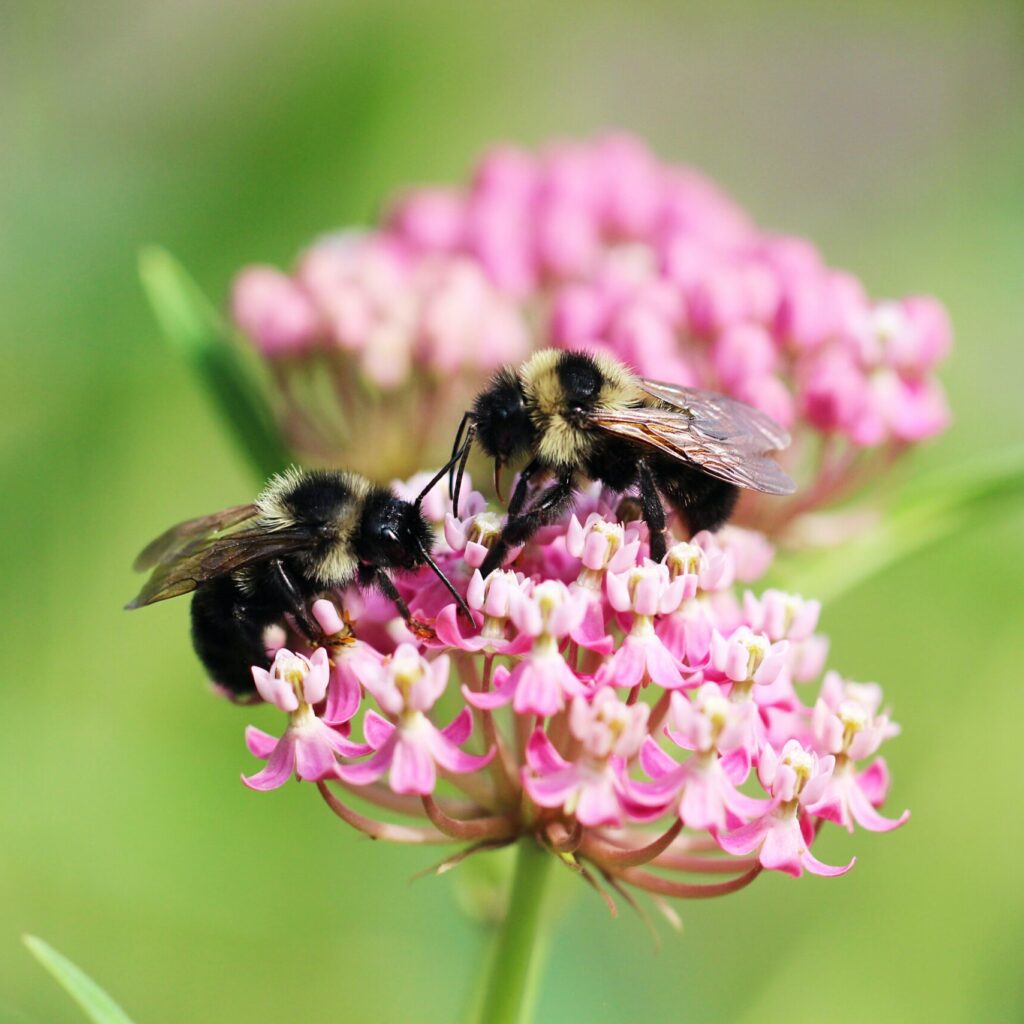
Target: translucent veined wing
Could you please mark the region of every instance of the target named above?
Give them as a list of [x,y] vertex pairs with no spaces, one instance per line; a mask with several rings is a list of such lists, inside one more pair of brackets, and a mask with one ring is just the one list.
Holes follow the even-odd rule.
[[744,436],[763,441],[762,450],[775,450],[787,448],[791,439],[789,433],[769,416],[746,403],[718,393],[645,379],[640,379],[639,386],[649,396],[685,412],[691,417],[695,427],[706,436],[723,440]]
[[298,551],[309,544],[309,530],[294,528],[271,529],[253,527],[218,535],[214,533],[192,537],[184,546],[158,563],[137,597],[125,607],[133,609],[194,591],[199,584],[270,559]]
[[590,415],[591,424],[606,432],[645,445],[672,457],[695,465],[707,474],[748,489],[775,495],[786,495],[794,492],[796,486],[782,468],[767,454],[765,439],[760,431],[729,434],[722,428],[722,420],[713,421],[714,434],[703,428],[701,414],[691,415],[688,411],[659,409],[643,407],[614,410],[595,410]]
[[136,571],[147,571],[162,562],[174,560],[181,552],[197,543],[203,543],[212,535],[240,524],[258,515],[258,507],[254,502],[225,509],[221,511],[182,522],[173,526],[147,545],[132,564]]

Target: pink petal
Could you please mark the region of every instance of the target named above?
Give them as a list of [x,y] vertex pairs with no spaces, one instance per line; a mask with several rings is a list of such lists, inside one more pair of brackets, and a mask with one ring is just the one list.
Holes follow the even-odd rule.
[[486,766],[493,758],[496,749],[492,747],[485,755],[474,755],[464,752],[438,730],[434,730],[429,734],[428,741],[429,749],[435,761],[447,770],[458,773],[467,773],[479,770]]
[[839,867],[825,864],[816,859],[808,849],[800,857],[800,863],[810,872],[816,875],[828,877],[833,877],[845,874],[856,864],[856,857],[853,857],[847,865]]
[[364,785],[377,781],[388,769],[392,762],[397,744],[397,735],[392,735],[384,745],[368,761],[352,765],[336,765],[335,774],[343,780],[354,785]]
[[776,818],[766,833],[759,855],[760,861],[765,868],[782,871],[798,877],[801,873],[801,858],[806,853],[803,836],[796,817],[788,817],[781,819]]
[[361,698],[361,687],[352,669],[343,660],[339,660],[333,669],[327,695],[327,701],[323,716],[323,720],[331,724],[338,724],[350,721],[358,711]]
[[758,848],[771,827],[771,822],[769,816],[765,815],[734,831],[717,835],[717,840],[722,849],[729,853],[736,855],[748,855]]
[[297,733],[294,746],[296,775],[300,780],[315,781],[333,777],[337,762],[331,747],[324,739],[319,730],[310,728]]
[[432,793],[436,783],[436,770],[426,736],[413,738],[403,735],[399,732],[397,742],[395,746],[389,781],[392,790],[397,793],[408,793],[426,795]]
[[719,762],[722,772],[729,781],[737,786],[743,783],[749,775],[752,761],[749,749],[745,747],[740,747],[722,756]]
[[695,770],[687,776],[679,806],[679,814],[684,824],[693,829],[701,830],[720,829],[725,825],[726,816],[724,804],[718,791],[708,773]]
[[340,732],[325,723],[320,722],[320,734],[323,742],[335,753],[345,757],[361,757],[372,753],[375,748],[369,744],[357,743],[348,739]]
[[723,804],[731,813],[741,820],[750,820],[767,813],[771,806],[770,800],[751,797],[739,791],[722,772],[719,776],[718,782]]
[[443,608],[435,620],[434,628],[437,638],[447,646],[472,652],[478,651],[484,648],[488,642],[485,638],[478,635],[464,636],[461,631],[456,606],[452,604]]
[[590,600],[588,604],[585,616],[581,624],[570,632],[570,638],[580,646],[599,654],[604,655],[610,654],[614,646],[614,638],[605,632],[605,625],[601,600]]
[[295,764],[294,745],[291,735],[287,731],[276,745],[265,768],[251,777],[242,776],[243,783],[251,789],[263,791],[277,788],[285,784],[291,776]]
[[247,748],[252,755],[263,760],[268,759],[279,741],[278,738],[260,730],[253,726],[248,726],[245,731],[245,740]]
[[590,781],[583,784],[575,812],[576,819],[585,827],[594,827],[602,825],[617,825],[621,817],[620,807],[610,779],[602,779],[598,781]]
[[857,824],[870,831],[877,832],[888,832],[904,824],[910,816],[910,812],[906,809],[897,819],[890,819],[883,816],[877,811],[859,785],[857,779],[851,779],[848,788],[848,798],[850,811]]
[[684,681],[673,657],[655,634],[645,641],[647,673],[653,681],[667,689],[673,689],[682,686]]
[[532,776],[524,769],[522,782],[525,789],[532,800],[540,806],[551,808],[562,807],[579,786],[578,776],[574,767],[569,766],[562,770],[550,775]]
[[392,735],[395,730],[395,726],[373,710],[368,710],[364,718],[363,727],[364,734],[371,747],[377,750],[381,749]]
[[653,738],[647,737],[642,745],[639,756],[640,764],[645,773],[653,779],[658,779],[674,771],[680,767],[667,753],[660,748]]
[[520,677],[525,670],[525,662],[520,662],[511,674],[501,666],[495,670],[493,680],[494,688],[486,692],[479,692],[471,691],[466,685],[462,687],[463,696],[472,706],[485,710],[493,709],[509,703],[513,697]]
[[513,675],[519,672],[519,678],[515,693],[513,707],[517,714],[529,713],[544,717],[550,716],[564,707],[564,698],[550,665],[544,665],[545,672],[536,662],[526,661],[518,665]]
[[627,637],[622,646],[616,651],[611,660],[605,664],[597,674],[597,680],[602,685],[610,685],[632,689],[642,681],[645,669],[645,660],[641,645],[631,642],[632,638]]
[[564,760],[553,745],[544,730],[537,727],[531,735],[528,741],[525,752],[527,764],[531,771],[541,774],[549,775],[563,770],[569,767],[569,763]]
[[458,746],[463,744],[470,736],[473,728],[472,715],[468,708],[464,708],[450,724],[440,730],[441,734],[452,743]]
[[864,771],[857,776],[858,785],[869,801],[876,807],[881,806],[887,795],[890,783],[888,768],[884,758],[879,757]]

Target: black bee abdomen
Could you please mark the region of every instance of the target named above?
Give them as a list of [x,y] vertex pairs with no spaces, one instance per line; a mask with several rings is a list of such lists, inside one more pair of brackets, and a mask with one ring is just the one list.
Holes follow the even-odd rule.
[[595,405],[604,381],[603,375],[592,358],[584,353],[576,352],[567,352],[560,356],[557,366],[557,373],[566,401],[570,408],[589,409]]
[[251,695],[255,690],[250,666],[270,667],[263,643],[264,629],[283,618],[283,608],[266,606],[265,601],[248,602],[231,576],[222,576],[201,584],[195,591],[191,606],[192,634],[193,645],[211,680],[239,696]]
[[734,510],[739,497],[739,489],[736,485],[709,475],[694,467],[673,461],[654,466],[657,486],[668,502],[684,521],[691,535],[704,530],[715,531],[727,522]]
[[517,377],[509,371],[502,371],[493,380],[491,386],[479,394],[474,402],[473,415],[478,440],[481,446],[490,457],[506,460],[527,449],[532,445],[535,433]]

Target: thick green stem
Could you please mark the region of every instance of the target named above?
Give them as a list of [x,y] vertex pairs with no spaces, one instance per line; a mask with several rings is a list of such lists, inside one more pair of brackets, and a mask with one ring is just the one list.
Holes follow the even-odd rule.
[[537,979],[547,944],[542,933],[544,895],[554,858],[551,853],[540,846],[531,835],[520,839],[507,915],[498,935],[479,1018],[480,1024],[528,1024]]

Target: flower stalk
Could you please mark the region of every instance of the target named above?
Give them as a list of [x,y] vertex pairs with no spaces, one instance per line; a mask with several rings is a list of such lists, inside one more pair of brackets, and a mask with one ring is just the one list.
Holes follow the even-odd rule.
[[482,1024],[525,1024],[529,1021],[534,997],[548,944],[543,934],[545,922],[545,899],[554,858],[531,836],[525,836],[519,841],[507,913],[499,932],[489,970],[489,975],[478,1020]]

